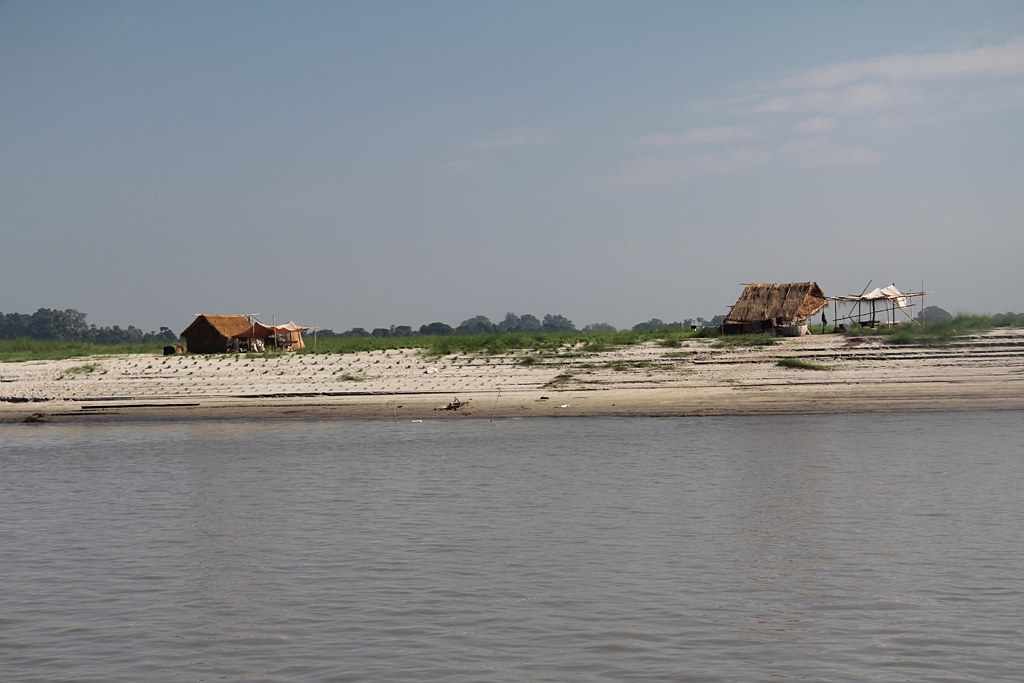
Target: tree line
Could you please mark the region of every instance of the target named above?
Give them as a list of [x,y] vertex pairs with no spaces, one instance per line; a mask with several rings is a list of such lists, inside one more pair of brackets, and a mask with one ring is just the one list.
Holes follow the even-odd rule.
[[37,340],[78,342],[100,344],[118,344],[127,343],[134,344],[155,343],[172,344],[178,341],[178,336],[166,327],[161,327],[159,332],[152,331],[147,333],[131,325],[124,329],[116,325],[111,327],[97,327],[86,322],[86,314],[74,309],[61,310],[41,308],[32,314],[14,313],[0,313],[0,339],[11,339],[28,338]]
[[[118,326],[100,327],[86,323],[86,314],[74,309],[63,310],[40,308],[34,314],[0,313],[0,339],[14,339],[23,338],[91,343],[97,344],[146,343],[174,344],[179,337],[169,327],[160,327],[160,331],[144,332],[130,324],[125,330]],[[381,338],[423,336],[480,335],[528,332],[616,332],[617,328],[605,322],[588,324],[579,330],[572,320],[557,314],[545,314],[542,319],[530,314],[518,315],[509,311],[502,321],[495,323],[482,315],[473,316],[455,327],[442,322],[433,322],[416,328],[406,325],[392,325],[388,328],[376,328],[369,331],[359,327],[338,333],[330,329],[320,329],[316,333],[322,337],[376,337]],[[716,316],[709,321],[699,318],[667,323],[657,318],[632,326],[633,330],[677,329],[684,326],[717,325],[725,316]]]
[[[383,338],[421,336],[482,335],[529,332],[616,332],[617,328],[605,322],[588,324],[579,330],[571,320],[562,315],[546,314],[542,319],[530,314],[519,315],[509,311],[503,320],[497,323],[490,321],[486,316],[478,315],[464,321],[455,328],[441,321],[422,325],[418,330],[406,325],[393,325],[388,328],[375,328],[369,331],[359,326],[337,334],[331,329],[318,330],[317,334],[326,338],[337,337],[374,337]],[[657,318],[633,326],[632,330],[659,330],[693,325],[718,324],[726,316],[716,316],[709,322],[700,317],[679,322],[666,323]]]

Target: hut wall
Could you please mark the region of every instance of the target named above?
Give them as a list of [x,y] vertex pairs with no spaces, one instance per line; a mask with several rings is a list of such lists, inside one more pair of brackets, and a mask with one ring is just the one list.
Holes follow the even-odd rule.
[[187,350],[192,353],[226,353],[228,344],[228,338],[203,319],[199,324],[193,325],[184,333],[186,341]]

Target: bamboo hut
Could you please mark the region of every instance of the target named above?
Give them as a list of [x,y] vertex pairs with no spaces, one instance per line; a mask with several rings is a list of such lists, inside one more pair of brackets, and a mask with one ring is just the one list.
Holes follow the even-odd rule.
[[799,336],[807,333],[807,319],[828,305],[828,300],[816,282],[780,284],[747,284],[742,294],[730,311],[721,328],[724,334],[773,332],[784,336]]
[[229,351],[234,340],[243,339],[264,339],[274,336],[274,330],[240,315],[215,315],[201,314],[180,334],[186,341],[187,350],[192,353],[225,353]]

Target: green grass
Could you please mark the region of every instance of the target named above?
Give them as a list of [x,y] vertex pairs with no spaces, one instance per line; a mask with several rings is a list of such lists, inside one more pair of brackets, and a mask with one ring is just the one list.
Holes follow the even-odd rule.
[[357,337],[319,339],[315,351],[309,338],[304,339],[308,347],[296,353],[303,354],[343,354],[394,349],[422,349],[427,356],[439,357],[455,354],[468,354],[489,356],[509,354],[524,351],[535,351],[542,354],[564,353],[568,348],[579,354],[601,353],[625,346],[635,345],[650,341],[656,341],[669,348],[677,348],[683,340],[694,338],[719,338],[715,330],[681,331],[674,328],[656,331],[640,330],[589,333],[579,332],[525,332],[506,334],[435,336],[418,336],[394,338]]
[[76,366],[69,368],[66,372],[69,374],[85,374],[93,372],[98,369],[98,365],[94,363],[87,364]]
[[347,372],[342,374],[338,378],[339,380],[348,381],[359,382],[364,381],[365,378],[354,375]]
[[[744,346],[765,346],[777,343],[777,339],[769,334],[723,336],[713,328],[702,328],[697,331],[670,329],[656,331],[640,330],[592,333],[522,333],[487,335],[419,336],[394,338],[350,337],[318,339],[314,351],[311,339],[305,338],[308,346],[296,354],[351,354],[375,351],[421,349],[426,355],[438,357],[457,353],[489,356],[531,351],[543,355],[564,354],[568,348],[576,355],[600,353],[647,342],[656,342],[667,348],[677,348],[687,339],[715,339],[715,348],[732,348]],[[1024,327],[1024,315],[1010,314],[998,318],[982,315],[960,314],[951,320],[871,330],[870,334],[883,336],[889,344],[919,344],[928,346],[949,344],[956,336],[989,331],[997,327]],[[162,355],[163,343],[102,345],[70,342],[17,339],[0,341],[0,362],[62,359],[123,354],[143,354]],[[262,354],[247,354],[247,358],[268,358],[280,356],[282,352],[269,351]],[[865,329],[855,328],[848,335],[864,335]],[[815,326],[815,332],[820,334],[821,326]]]
[[[353,354],[386,350],[422,349],[426,355],[439,357],[456,353],[493,356],[531,350],[543,354],[555,354],[576,347],[574,353],[584,354],[605,352],[654,340],[670,348],[677,347],[683,339],[718,337],[717,332],[705,330],[695,332],[668,329],[657,331],[646,330],[590,333],[576,332],[545,332],[480,335],[426,336],[388,338],[366,337],[319,338],[314,349],[312,339],[306,338],[307,347],[295,353],[300,354]],[[59,359],[120,354],[162,354],[164,344],[141,344],[96,345],[82,343],[20,339],[16,340],[0,340],[0,362]],[[285,352],[269,350],[262,353],[241,354],[248,358],[269,358],[281,356]]]
[[0,340],[0,362],[16,362],[38,360],[55,360],[85,357],[127,354],[141,354],[162,355],[165,343],[101,345],[77,342],[57,341],[47,341],[21,338],[12,340]]
[[948,345],[958,336],[988,332],[998,327],[1024,327],[1024,315],[1009,314],[996,318],[986,315],[965,314],[961,313],[951,319],[920,324],[907,323],[894,327],[870,329],[857,327],[846,333],[849,336],[860,336],[867,334],[883,337],[884,343],[895,345],[918,345],[927,347]]
[[778,361],[779,366],[797,369],[820,370],[829,370],[829,367],[812,363],[793,357],[786,357],[788,358],[783,358]]
[[768,333],[761,333],[757,334],[740,334],[723,336],[711,346],[714,348],[731,348],[757,346],[768,346],[778,344],[778,339],[774,334]]

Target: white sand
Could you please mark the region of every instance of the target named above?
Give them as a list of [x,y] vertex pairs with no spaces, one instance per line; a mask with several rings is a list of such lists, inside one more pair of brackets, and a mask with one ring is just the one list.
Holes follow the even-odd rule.
[[[393,350],[343,355],[288,354],[268,359],[227,356],[100,356],[84,359],[0,364],[0,421],[23,421],[30,416],[46,421],[233,418],[244,417],[337,417],[407,419],[551,415],[688,415],[1024,408],[1024,330],[1002,330],[963,339],[949,348],[882,346],[878,337],[852,345],[847,338],[836,335],[783,339],[776,345],[762,348],[714,349],[712,340],[692,340],[675,349],[649,343],[597,354],[583,353],[582,346],[540,358],[536,365],[522,365],[523,352],[493,357],[460,354],[431,359],[418,350]],[[826,371],[783,368],[776,363],[782,357],[798,357],[830,368]],[[472,403],[460,411],[434,411],[456,397]]]

